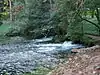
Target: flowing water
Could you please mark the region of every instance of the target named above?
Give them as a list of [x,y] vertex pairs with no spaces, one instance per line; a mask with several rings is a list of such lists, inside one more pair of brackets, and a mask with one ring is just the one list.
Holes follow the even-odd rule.
[[44,39],[39,39],[28,41],[21,42],[17,43],[10,44],[0,45],[0,75],[2,75],[2,73],[6,71],[7,73],[8,71],[9,75],[14,75],[26,72],[30,72],[34,70],[37,66],[42,66],[50,68],[54,68],[59,62],[60,64],[60,58],[57,58],[57,54],[60,53],[64,53],[71,52],[69,51],[73,48],[78,48],[82,47],[82,45],[76,44],[72,44],[72,42],[71,41],[62,43],[56,43],[58,44],[52,43],[46,43],[44,42],[49,41],[53,39],[51,38],[42,38]]

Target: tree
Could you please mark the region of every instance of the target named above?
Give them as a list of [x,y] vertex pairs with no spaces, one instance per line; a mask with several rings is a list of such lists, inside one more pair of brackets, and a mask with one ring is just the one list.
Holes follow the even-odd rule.
[[12,7],[12,0],[9,0],[9,9],[10,17],[10,21],[14,20],[13,19]]
[[92,24],[96,27],[97,27],[98,31],[99,29],[99,35],[100,33],[100,9],[99,11],[100,5],[100,0],[91,0],[93,1],[89,0],[86,0],[84,3],[84,8],[88,8],[91,12],[92,10],[92,15],[91,15],[93,19],[93,16],[95,16],[98,22],[97,24],[93,22],[88,20],[88,19],[82,17],[82,16],[81,14],[81,19],[86,21],[87,22],[91,23]]
[[50,17],[49,9],[50,9],[49,3],[48,0],[45,2],[42,1],[44,0],[34,0],[30,2],[29,11],[29,22],[27,22],[31,25],[35,26],[35,29],[37,27],[41,27],[48,24],[48,20]]

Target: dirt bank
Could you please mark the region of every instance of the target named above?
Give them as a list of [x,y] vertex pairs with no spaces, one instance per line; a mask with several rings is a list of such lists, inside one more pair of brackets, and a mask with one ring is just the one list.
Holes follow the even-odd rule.
[[77,49],[73,49],[72,52],[76,52],[77,54],[69,56],[69,60],[65,63],[64,64],[60,64],[59,66],[54,69],[56,70],[54,70],[47,75],[100,75],[100,46],[92,46],[94,47],[87,48]]

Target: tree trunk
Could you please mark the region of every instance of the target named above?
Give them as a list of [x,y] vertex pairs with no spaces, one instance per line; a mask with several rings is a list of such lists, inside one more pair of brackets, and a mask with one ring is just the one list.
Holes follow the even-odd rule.
[[94,15],[95,10],[91,10],[91,18],[94,18],[95,14]]
[[[99,26],[100,27],[100,13],[98,8],[96,8],[96,15],[95,13]],[[100,28],[98,30],[100,36]]]
[[9,0],[9,6],[10,10],[9,8],[10,15],[9,13],[10,17],[10,21],[11,21],[13,20],[12,16],[13,18],[12,11],[12,2],[13,1]]
[[96,15],[95,13],[99,26],[100,24],[100,13],[98,8],[96,8]]

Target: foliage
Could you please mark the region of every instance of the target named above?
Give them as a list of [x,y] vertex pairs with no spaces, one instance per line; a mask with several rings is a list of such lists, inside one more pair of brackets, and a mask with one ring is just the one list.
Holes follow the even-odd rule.
[[[54,27],[55,27],[56,34],[59,38],[60,36],[62,37],[66,35],[69,36],[70,40],[82,41],[86,31],[85,28],[87,28],[90,26],[84,28],[85,23],[84,21],[88,20],[92,22],[92,18],[89,18],[89,16],[93,15],[96,21],[97,18],[97,21],[95,22],[91,23],[89,22],[91,26],[94,23],[95,25],[93,27],[95,30],[100,32],[100,27],[99,25],[100,21],[100,17],[97,16],[100,16],[100,12],[99,7],[100,1],[98,0],[80,0],[48,0],[17,0],[13,0],[13,9],[12,7],[13,12],[12,17],[13,15],[13,22],[11,24],[13,29],[16,29],[21,32],[22,35],[24,35],[28,36],[28,34],[26,33],[34,32],[32,31],[38,29],[42,28],[41,29],[47,26]],[[5,16],[9,17],[9,15],[8,11],[6,12],[2,12],[1,15],[7,15]],[[7,0],[5,0],[6,6],[7,4]],[[6,7],[7,10],[9,10],[10,9]],[[36,36],[34,34],[30,36]],[[92,29],[91,27],[90,31],[90,33]],[[2,17],[3,19],[5,18],[3,17]],[[8,6],[9,8],[9,5]],[[87,20],[84,20],[85,19]]]
[[[27,7],[29,11],[28,12],[27,14],[28,18],[27,16],[28,19],[26,28],[24,32],[25,32],[24,35],[27,36],[31,35],[31,32],[33,32],[35,28],[36,29],[42,28],[51,24],[49,23],[50,17],[50,4],[48,0],[47,1],[39,0],[34,0],[32,1],[28,1],[28,6]],[[33,33],[32,37],[34,35]]]
[[8,0],[1,0],[0,3],[0,19],[2,20],[3,19],[7,19],[9,15],[9,11],[8,13],[9,8],[9,4]]
[[[43,0],[34,0],[30,3],[29,10],[29,18],[27,19],[29,19],[28,23],[30,23],[27,25],[32,25],[36,27],[41,27],[45,25],[47,25],[49,17],[49,7],[48,2],[43,2]],[[46,8],[46,6],[47,6],[47,7]]]
[[[33,37],[36,37],[37,39],[37,36],[41,37],[41,38],[46,36],[49,32],[50,27],[54,29],[49,33],[54,33],[53,37],[54,35],[53,43],[54,41],[59,42],[63,42],[67,39],[72,41],[76,43],[84,43],[84,44],[89,46],[93,44],[94,44],[94,40],[86,36],[86,33],[88,33],[100,35],[100,0],[13,0],[12,9],[11,8],[12,13],[8,13],[10,12],[9,7],[8,0],[3,0],[5,1],[1,4],[2,6],[3,11],[0,12],[0,20],[6,20],[2,22],[5,23],[1,26],[0,27],[0,42],[3,43],[11,42],[10,37],[18,36],[29,37],[33,39]],[[30,73],[25,73],[25,75],[43,75],[47,74],[50,70],[41,66],[34,71]],[[10,23],[10,21],[8,21],[10,16],[9,15],[11,14],[13,19]],[[13,32],[19,33],[19,35],[12,35],[14,34]],[[9,35],[8,34],[12,36],[6,36],[4,35]],[[0,22],[1,24],[3,23],[1,22]],[[6,23],[7,22],[9,23]]]

